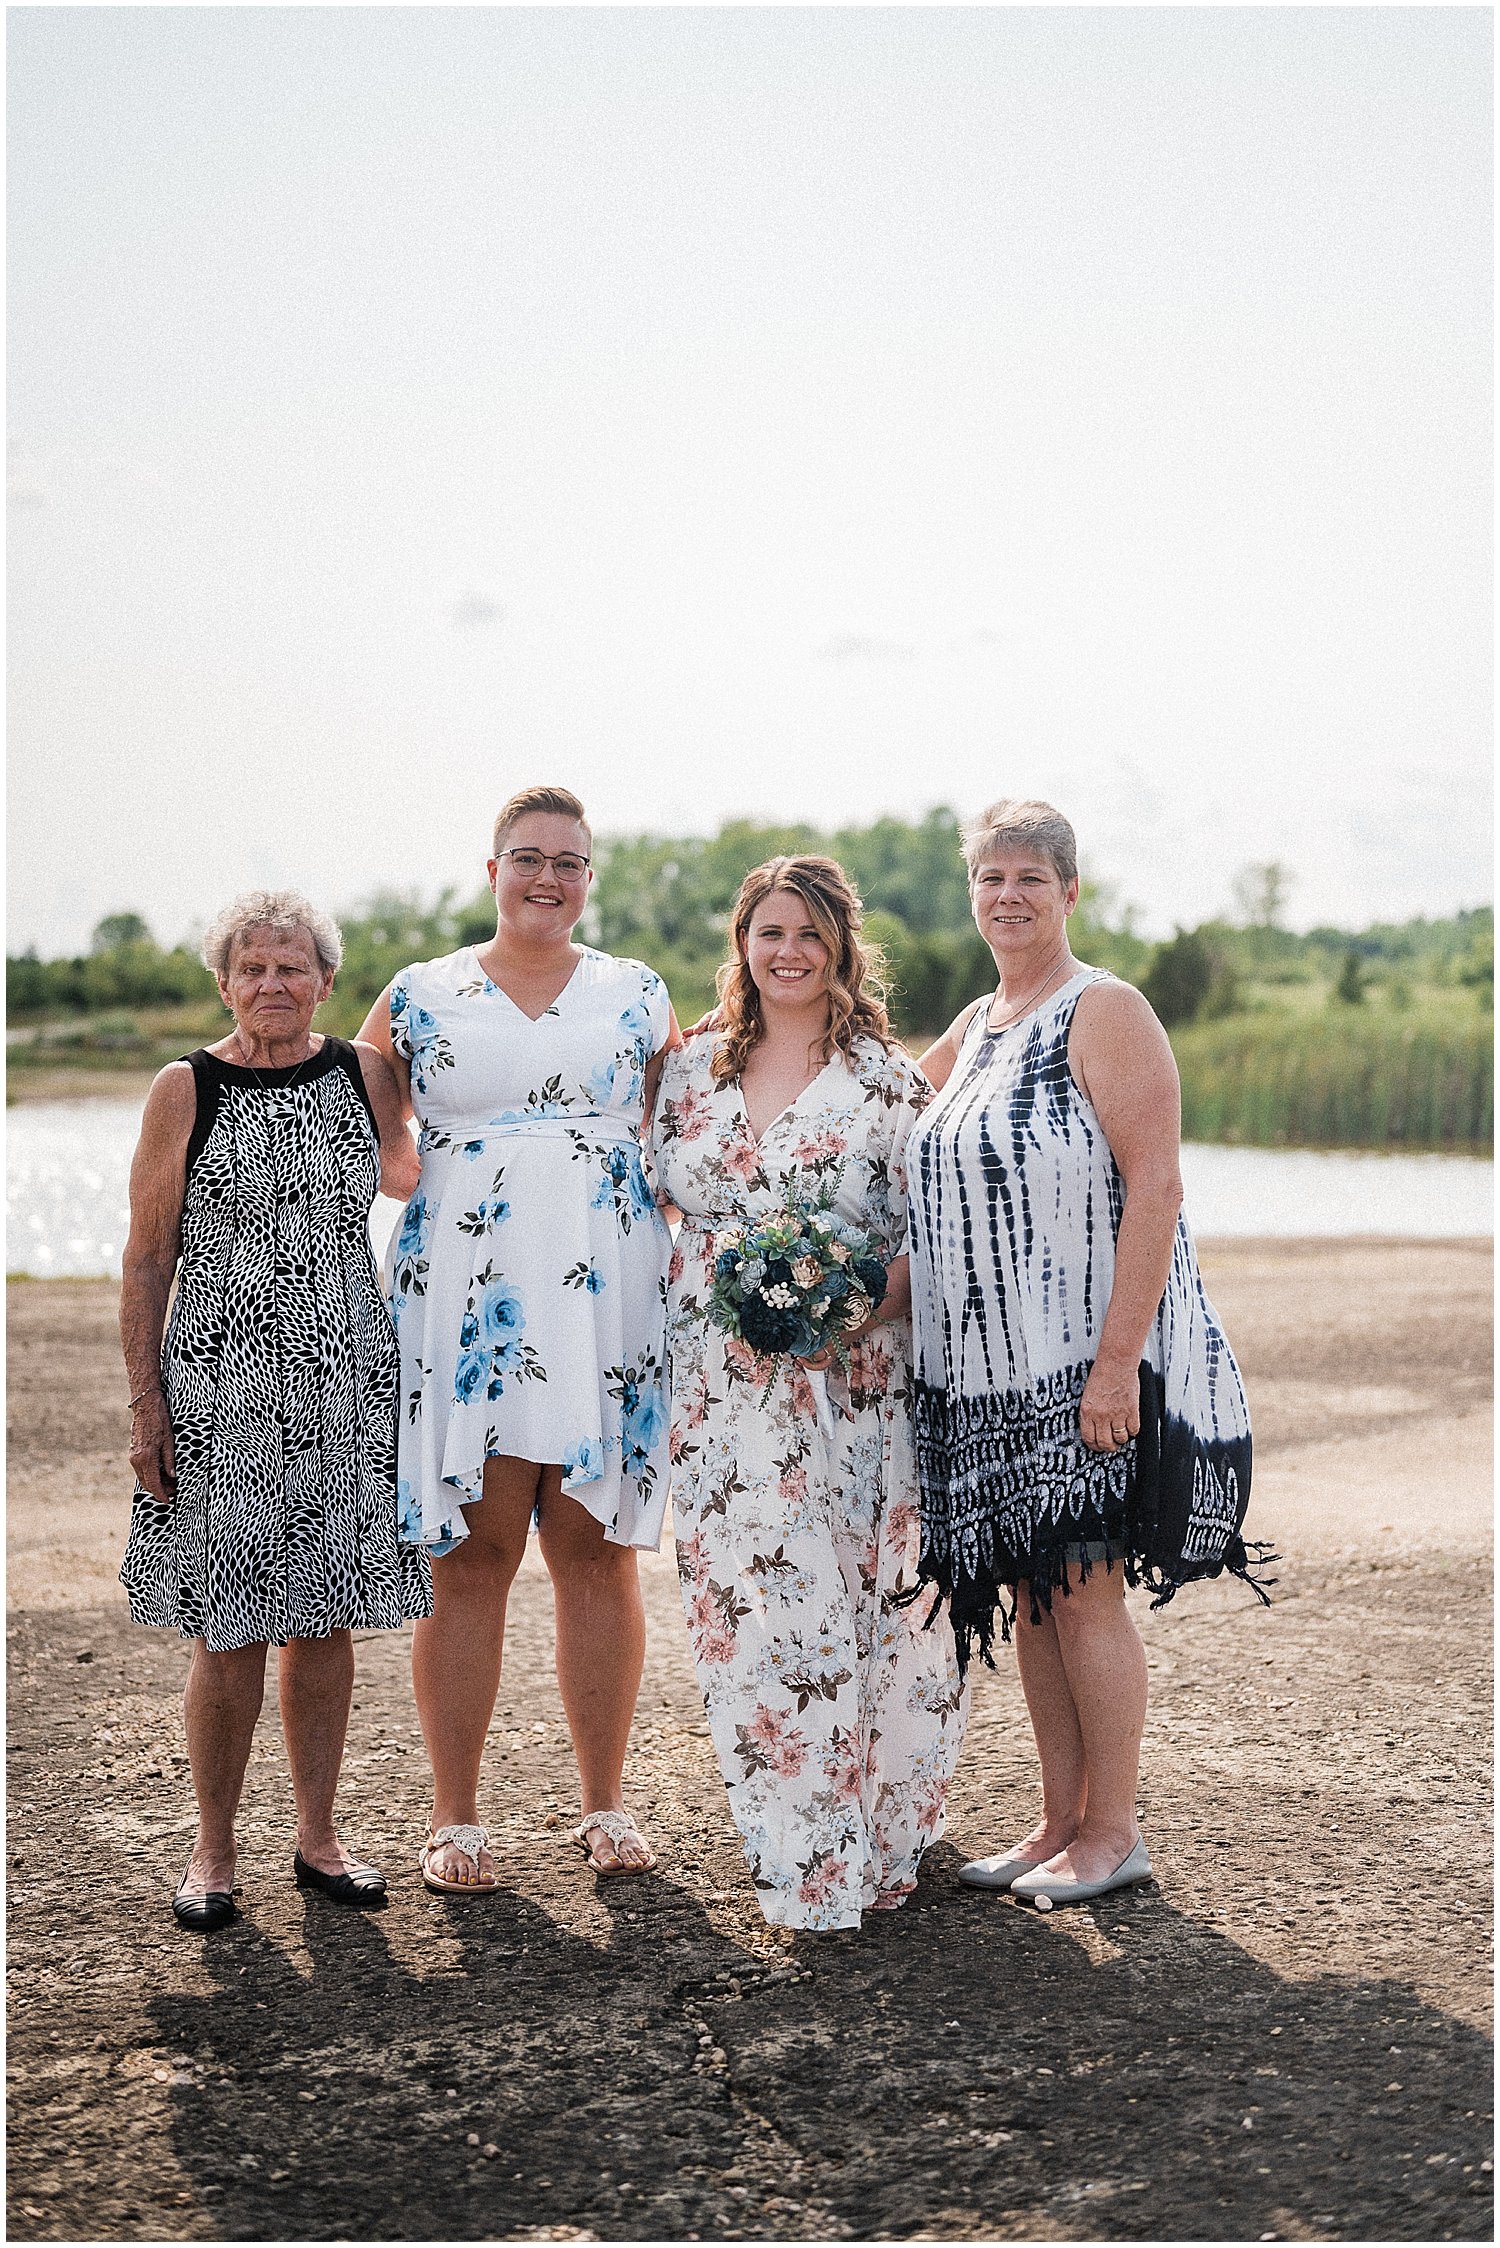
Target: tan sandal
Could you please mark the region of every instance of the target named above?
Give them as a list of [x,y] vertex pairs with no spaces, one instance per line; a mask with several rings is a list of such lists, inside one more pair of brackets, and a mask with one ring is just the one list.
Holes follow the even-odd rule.
[[[628,1812],[603,1811],[587,1814],[576,1828],[570,1831],[570,1838],[580,1846],[590,1867],[601,1877],[636,1876],[654,1869],[658,1861]],[[621,1840],[631,1836],[648,1851],[646,1863],[638,1865],[620,1862],[610,1865],[602,1864],[595,1855],[588,1838],[591,1829],[601,1831],[617,1851]]]
[[[490,1847],[489,1831],[479,1825],[453,1824],[429,1831],[419,1856],[419,1864],[424,1884],[432,1892],[457,1895],[489,1894],[501,1886],[496,1876],[480,1876],[480,1852]],[[458,1880],[432,1871],[431,1858],[442,1847],[451,1847],[473,1865],[474,1879]]]

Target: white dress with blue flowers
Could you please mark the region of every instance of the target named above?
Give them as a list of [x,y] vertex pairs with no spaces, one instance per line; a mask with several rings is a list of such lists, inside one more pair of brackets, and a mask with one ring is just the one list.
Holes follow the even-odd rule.
[[388,1269],[402,1366],[398,1487],[403,1537],[442,1554],[467,1535],[461,1507],[480,1498],[485,1459],[499,1454],[563,1466],[563,1489],[599,1520],[613,1544],[657,1547],[667,1494],[664,1310],[669,1239],[641,1166],[645,1065],[669,1037],[670,1004],[664,983],[645,965],[585,948],[567,987],[535,1021],[487,977],[472,948],[406,969],[391,986],[392,1045],[410,1064],[412,1103],[420,1125],[421,1181],[394,1239]]

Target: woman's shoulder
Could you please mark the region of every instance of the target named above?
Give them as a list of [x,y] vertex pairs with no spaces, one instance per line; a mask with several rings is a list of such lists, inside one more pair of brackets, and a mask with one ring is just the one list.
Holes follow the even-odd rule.
[[1138,988],[1106,971],[1090,970],[1065,1018],[1070,1060],[1087,1067],[1098,1063],[1110,1068],[1120,1065],[1133,1065],[1151,1055],[1157,1060],[1171,1052],[1168,1036],[1150,1003]]
[[712,1062],[718,1039],[716,1032],[690,1032],[685,1037],[682,1044],[668,1051],[663,1062],[662,1087],[680,1089],[689,1085],[712,1086]]
[[931,1097],[932,1087],[916,1063],[899,1042],[893,1041],[889,1047],[873,1035],[863,1034],[855,1040],[850,1058],[852,1073],[870,1098],[878,1098],[889,1104],[915,1101],[921,1106]]
[[621,989],[653,996],[666,993],[666,985],[658,973],[642,960],[629,956],[615,955],[586,945],[580,947],[583,964],[591,980],[599,984],[618,985]]
[[424,1001],[436,995],[457,993],[469,984],[481,990],[486,980],[479,968],[473,946],[463,946],[448,954],[408,964],[392,980],[393,995],[404,992],[408,997]]
[[1130,1027],[1158,1021],[1149,1002],[1138,988],[1107,970],[1087,967],[1074,980],[1077,988],[1069,993],[1066,986],[1061,997],[1071,997],[1071,1005],[1067,1010],[1071,1024],[1081,1031],[1092,1025]]

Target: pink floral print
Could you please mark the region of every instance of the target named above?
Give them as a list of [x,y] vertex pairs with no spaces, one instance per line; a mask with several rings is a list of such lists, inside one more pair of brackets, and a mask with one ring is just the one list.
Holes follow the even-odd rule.
[[905,1253],[904,1145],[930,1089],[905,1055],[861,1041],[852,1070],[836,1058],[756,1143],[736,1085],[714,1087],[709,1034],[667,1058],[651,1147],[658,1188],[685,1213],[669,1272],[673,1509],[684,1609],[716,1753],[762,1910],[773,1924],[823,1929],[858,1926],[863,1910],[904,1901],[925,1848],[938,1837],[967,1712],[946,1617],[924,1629],[929,1603],[902,1602],[915,1577],[919,1538],[910,1405],[910,1329],[905,1321],[881,1323],[853,1346],[849,1376],[829,1376],[834,1438],[820,1424],[814,1380],[800,1364],[768,1361],[706,1320],[716,1229],[771,1210],[790,1193],[831,1190],[841,1214],[879,1234],[889,1258]]

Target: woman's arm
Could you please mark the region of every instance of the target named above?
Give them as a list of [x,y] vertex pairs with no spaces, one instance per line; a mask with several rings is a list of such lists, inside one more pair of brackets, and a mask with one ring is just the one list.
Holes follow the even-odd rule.
[[668,1034],[663,1044],[649,1060],[644,1073],[642,1136],[644,1140],[653,1119],[656,1099],[662,1072],[667,1055],[684,1044],[684,1038],[673,1008],[668,1007]]
[[916,1064],[935,1088],[940,1089],[945,1085],[954,1068],[963,1039],[976,1011],[988,1003],[989,994],[984,994],[964,1008],[945,1032],[925,1050]]
[[354,1042],[363,1080],[376,1119],[380,1152],[379,1191],[386,1196],[405,1201],[415,1192],[420,1180],[420,1160],[402,1116],[400,1096],[393,1068],[375,1047],[361,1039]]
[[1072,1074],[1096,1111],[1125,1186],[1125,1201],[1116,1248],[1114,1281],[1095,1363],[1080,1401],[1081,1434],[1091,1450],[1118,1450],[1140,1427],[1139,1368],[1145,1341],[1162,1299],[1170,1269],[1182,1189],[1179,1165],[1180,1083],[1166,1033],[1141,994],[1123,983],[1091,986],[1078,1002],[1068,1046]]
[[[393,985],[387,985],[374,1002],[355,1040],[356,1045],[373,1047],[386,1064],[393,1077],[398,1107],[398,1119],[403,1125],[413,1114],[410,1090],[410,1060],[395,1050],[391,1033],[391,1000]],[[382,1175],[382,1191],[387,1191]]]
[[175,1496],[175,1457],[170,1419],[161,1385],[161,1351],[167,1304],[179,1256],[186,1153],[197,1109],[192,1067],[175,1062],[157,1076],[148,1095],[130,1177],[130,1228],[124,1252],[120,1307],[120,1331],[130,1388],[132,1421],[130,1462],[141,1486],[164,1504]]

